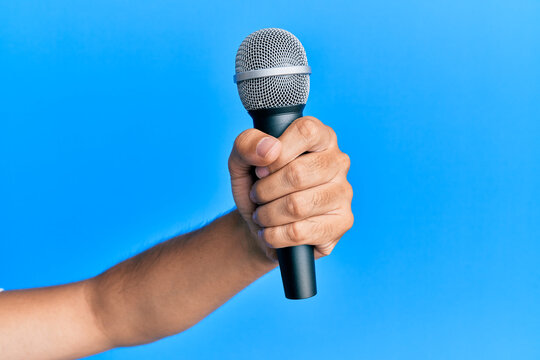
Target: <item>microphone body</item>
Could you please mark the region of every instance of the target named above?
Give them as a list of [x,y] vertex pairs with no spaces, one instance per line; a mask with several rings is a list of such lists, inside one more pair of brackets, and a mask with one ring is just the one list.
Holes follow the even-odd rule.
[[[277,249],[278,258],[285,295],[289,299],[305,299],[313,296],[317,293],[313,246],[309,245],[301,245],[297,246]],[[276,108],[252,110],[248,111],[253,120],[254,127],[276,138],[280,136],[292,122],[298,118],[303,116],[303,111],[305,104]]]

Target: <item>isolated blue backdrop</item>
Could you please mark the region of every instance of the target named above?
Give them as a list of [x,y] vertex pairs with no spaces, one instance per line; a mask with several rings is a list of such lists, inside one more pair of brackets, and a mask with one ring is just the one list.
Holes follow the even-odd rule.
[[282,1],[263,2],[215,1],[5,1],[0,1],[0,286],[9,289],[53,285],[87,278],[172,235],[195,228],[233,207],[226,164],[233,138],[250,124],[232,81],[235,53],[243,37],[263,27],[282,27],[296,34],[305,46],[313,70],[311,95],[306,112],[335,127],[342,149],[350,154],[356,224],[330,256],[317,262],[319,293],[314,299],[297,302],[284,300],[278,270],[262,278],[192,329],[154,344],[100,354],[92,359],[272,359],[293,357],[319,359],[534,359],[540,358],[540,35],[540,1]]

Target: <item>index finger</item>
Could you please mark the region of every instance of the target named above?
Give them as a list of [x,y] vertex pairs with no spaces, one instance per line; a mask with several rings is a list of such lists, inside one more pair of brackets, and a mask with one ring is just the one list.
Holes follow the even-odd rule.
[[279,138],[282,146],[280,156],[271,164],[266,166],[266,170],[257,172],[262,174],[272,173],[283,167],[299,156],[306,152],[319,152],[328,149],[332,143],[334,135],[330,128],[314,117],[308,116],[295,120],[285,131]]

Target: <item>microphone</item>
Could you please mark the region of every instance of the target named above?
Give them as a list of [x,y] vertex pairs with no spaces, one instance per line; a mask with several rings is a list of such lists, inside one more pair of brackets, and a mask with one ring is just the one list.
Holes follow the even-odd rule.
[[[237,86],[242,103],[252,118],[255,128],[275,137],[279,137],[293,121],[302,116],[309,92],[311,69],[308,64],[304,48],[298,39],[288,31],[276,28],[260,29],[246,37],[241,44],[236,55],[236,73],[233,78]],[[291,299],[303,299],[311,297],[317,293],[315,271],[313,245],[301,245],[276,249],[278,257],[283,285],[286,298]]]

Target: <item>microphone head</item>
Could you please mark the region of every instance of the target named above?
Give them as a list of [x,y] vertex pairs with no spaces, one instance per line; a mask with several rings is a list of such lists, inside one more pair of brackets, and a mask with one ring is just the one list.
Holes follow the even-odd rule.
[[246,37],[241,44],[236,55],[236,71],[235,80],[242,103],[247,110],[267,109],[306,104],[309,93],[310,82],[309,78],[310,70],[304,48],[298,39],[288,31],[276,28],[267,28],[255,32]]

